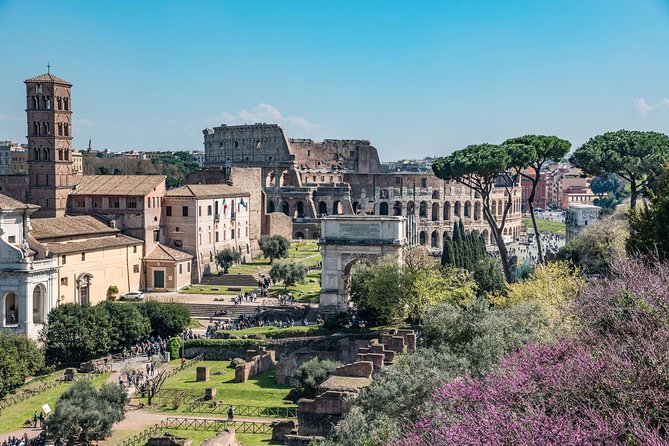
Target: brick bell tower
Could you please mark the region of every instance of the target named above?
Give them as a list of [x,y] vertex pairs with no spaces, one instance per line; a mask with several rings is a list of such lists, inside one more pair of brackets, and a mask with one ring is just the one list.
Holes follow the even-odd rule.
[[72,84],[49,73],[26,80],[27,118],[27,135],[29,151],[29,184],[28,201],[41,207],[34,217],[58,217],[66,215],[67,198],[74,184],[75,175],[73,171],[72,150],[72,117],[70,92]]

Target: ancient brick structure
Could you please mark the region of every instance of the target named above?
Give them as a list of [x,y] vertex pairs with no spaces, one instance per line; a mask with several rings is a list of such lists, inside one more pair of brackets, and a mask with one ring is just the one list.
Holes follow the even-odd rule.
[[[236,167],[260,169],[264,194],[263,209],[265,213],[281,212],[293,218],[293,238],[318,238],[318,217],[324,215],[354,214],[401,216],[416,216],[418,243],[436,251],[442,250],[444,235],[452,232],[453,224],[462,220],[467,230],[476,230],[484,234],[488,243],[493,245],[488,227],[483,217],[481,199],[465,186],[441,180],[431,173],[382,173],[377,150],[366,140],[325,140],[319,143],[308,139],[288,139],[284,131],[276,124],[235,125],[204,129],[205,167],[227,169]],[[521,225],[521,189],[518,185],[511,196],[512,208],[503,236],[509,241],[519,236]],[[492,204],[494,217],[501,218],[503,204],[507,199],[504,188],[498,187],[493,190]]]
[[260,347],[256,350],[247,350],[245,354],[245,363],[235,366],[235,382],[244,382],[251,378],[272,368],[276,365],[275,352],[271,350],[267,350],[263,347]]

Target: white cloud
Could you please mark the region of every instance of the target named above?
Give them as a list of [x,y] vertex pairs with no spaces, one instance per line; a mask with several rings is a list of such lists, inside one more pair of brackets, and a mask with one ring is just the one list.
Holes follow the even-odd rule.
[[645,115],[653,112],[658,109],[663,109],[669,111],[669,99],[665,98],[656,104],[650,104],[643,98],[637,98],[632,101],[634,106],[640,114]]
[[648,104],[646,100],[643,98],[637,98],[633,100],[633,103],[637,110],[643,115],[650,113],[656,109],[658,105],[652,105]]
[[227,112],[222,113],[219,117],[220,122],[231,125],[243,124],[266,123],[275,123],[286,127],[308,131],[320,130],[320,125],[312,122],[304,117],[290,116],[283,116],[276,106],[261,103],[248,110],[246,109],[241,110],[234,114]]
[[20,121],[21,119],[20,117],[9,115],[4,114],[0,114],[0,122],[7,122]]

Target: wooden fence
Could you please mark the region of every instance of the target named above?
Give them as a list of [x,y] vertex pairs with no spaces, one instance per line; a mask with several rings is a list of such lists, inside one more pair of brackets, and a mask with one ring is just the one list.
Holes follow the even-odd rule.
[[230,422],[226,420],[195,418],[169,417],[160,422],[151,426],[139,433],[118,443],[117,446],[135,446],[139,444],[144,444],[152,436],[157,434],[165,429],[189,430],[204,431],[221,431],[229,427],[233,427],[235,431],[241,433],[272,434],[272,426],[271,422],[262,422],[236,421]]

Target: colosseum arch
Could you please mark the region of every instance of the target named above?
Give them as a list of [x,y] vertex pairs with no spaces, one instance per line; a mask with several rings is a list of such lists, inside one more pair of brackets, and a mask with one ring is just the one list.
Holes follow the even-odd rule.
[[351,268],[360,261],[376,262],[380,259],[386,257],[401,264],[403,261],[404,249],[407,244],[406,233],[406,219],[402,217],[380,216],[345,216],[333,216],[322,218],[321,225],[320,243],[322,258],[322,275],[319,308],[325,313],[332,313],[348,309],[349,293],[349,284]]

